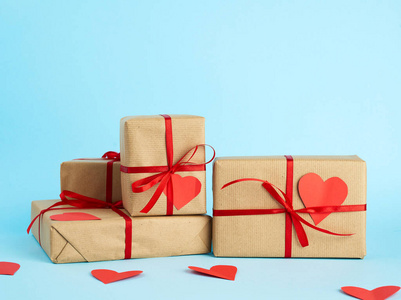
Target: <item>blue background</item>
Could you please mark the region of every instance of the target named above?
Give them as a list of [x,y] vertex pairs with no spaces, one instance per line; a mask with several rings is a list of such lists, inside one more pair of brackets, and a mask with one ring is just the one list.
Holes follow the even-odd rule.
[[[26,1],[4,0],[0,2],[0,146],[1,164],[0,187],[0,260],[20,262],[22,268],[13,276],[0,276],[0,294],[2,299],[40,299],[40,294],[57,294],[57,299],[123,297],[158,299],[252,298],[289,299],[348,299],[338,289],[346,284],[372,289],[381,285],[401,285],[400,165],[401,53],[401,3],[396,1],[237,1]],[[364,260],[331,259],[267,259],[215,258],[211,255],[58,265],[52,264],[33,237],[25,233],[30,217],[30,201],[57,198],[59,191],[59,165],[63,161],[79,157],[98,157],[106,151],[119,149],[119,121],[122,116],[159,113],[194,114],[206,117],[206,141],[215,147],[219,156],[246,155],[357,154],[368,163],[368,222],[367,233],[368,255]],[[207,267],[217,264],[233,264],[239,268],[236,282],[195,275],[186,270],[188,265]],[[139,269],[145,272],[139,277],[104,286],[90,276],[90,270],[106,268],[122,271]],[[211,215],[211,171],[208,167],[208,211]],[[401,299],[401,292],[392,298]]]

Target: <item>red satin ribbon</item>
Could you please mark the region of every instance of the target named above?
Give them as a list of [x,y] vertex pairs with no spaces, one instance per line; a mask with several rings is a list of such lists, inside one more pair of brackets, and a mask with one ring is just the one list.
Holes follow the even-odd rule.
[[[292,156],[286,155],[287,164],[286,177],[286,194],[288,198],[288,204],[291,208],[292,207],[293,199],[293,160]],[[291,257],[292,245],[292,225],[293,223],[292,218],[290,213],[286,213],[285,232],[285,253],[284,257],[286,258],[290,258]]]
[[100,158],[84,158],[74,159],[77,160],[98,160],[100,159],[109,160],[107,163],[106,184],[106,202],[111,203],[112,203],[112,197],[113,177],[113,163],[117,161],[120,161],[120,153],[119,153],[112,151],[108,151]]
[[298,240],[303,248],[304,247],[308,246],[309,242],[305,231],[302,225],[303,224],[315,230],[328,234],[338,236],[349,236],[354,234],[342,234],[336,233],[314,226],[299,215],[299,213],[324,213],[343,212],[366,211],[366,205],[354,205],[332,206],[324,206],[312,207],[294,210],[292,203],[293,164],[293,160],[291,156],[286,156],[287,160],[287,172],[286,189],[287,193],[285,193],[276,186],[267,181],[253,178],[245,178],[232,181],[224,185],[221,189],[223,189],[233,184],[246,181],[255,181],[262,182],[262,185],[266,190],[283,208],[273,209],[255,209],[233,210],[213,210],[213,216],[230,216],[253,215],[264,215],[271,214],[286,213],[285,244],[285,257],[291,257],[292,241],[292,227],[294,227]]
[[[173,147],[172,128],[171,117],[167,115],[161,115],[165,118],[166,140],[166,144],[167,166],[154,166],[132,167],[121,166],[120,168],[121,172],[128,173],[158,173],[135,181],[132,185],[132,191],[135,193],[145,192],[157,184],[159,184],[151,198],[144,208],[139,212],[143,213],[147,213],[151,210],[158,200],[164,189],[166,188],[167,192],[167,208],[166,215],[173,215],[173,197],[170,177],[176,172],[191,171],[205,171],[206,164],[212,162],[215,157],[215,151],[212,146],[205,144],[198,145],[189,150],[176,164],[173,164]],[[210,147],[213,151],[213,157],[207,162],[199,164],[192,163],[191,160],[193,158],[199,147]],[[188,155],[190,155],[189,159],[185,160]]]
[[[121,200],[115,203],[108,203],[103,201],[78,194],[70,191],[64,190],[60,195],[61,201],[57,202],[49,207],[43,210],[34,218],[32,220],[27,230],[28,235],[34,223],[37,219],[42,217],[46,212],[55,210],[64,209],[86,209],[107,208],[111,209],[125,219],[125,254],[124,259],[131,259],[132,243],[132,219],[119,209],[123,208]],[[38,233],[39,243],[41,243],[40,236],[40,225],[41,223],[39,219],[38,228]],[[73,207],[59,207],[57,206],[68,205]],[[67,197],[74,199],[75,200],[68,199]]]

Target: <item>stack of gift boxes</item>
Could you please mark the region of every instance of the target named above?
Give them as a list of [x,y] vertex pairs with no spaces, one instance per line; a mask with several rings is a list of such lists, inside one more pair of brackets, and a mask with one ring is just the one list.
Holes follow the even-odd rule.
[[[205,130],[204,117],[184,115],[160,115],[156,116],[136,116],[122,118],[120,126],[120,153],[109,152],[99,159],[77,159],[61,163],[61,200],[32,201],[32,232],[52,261],[58,263],[110,260],[209,253],[211,248],[212,228],[212,218],[206,215],[206,180],[205,165],[214,159],[205,160]],[[278,156],[274,157],[228,157],[218,158],[214,161],[213,180],[214,215],[213,224],[213,251],[215,256],[236,257],[339,257],[362,258],[366,255],[365,239],[366,217],[366,163],[356,156]]]

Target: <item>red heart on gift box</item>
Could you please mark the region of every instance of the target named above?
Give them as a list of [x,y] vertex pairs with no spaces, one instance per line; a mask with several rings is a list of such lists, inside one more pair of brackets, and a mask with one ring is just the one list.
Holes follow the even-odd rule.
[[97,279],[106,284],[125,279],[133,277],[138,275],[144,272],[139,270],[123,272],[120,273],[112,270],[104,269],[95,269],[97,270],[92,270],[91,274]]
[[53,215],[49,218],[52,220],[61,221],[73,221],[92,220],[101,220],[101,219],[93,215],[85,213],[77,212],[73,212],[71,213],[65,213]]
[[[298,186],[299,193],[302,200],[306,208],[310,207],[319,206],[340,206],[345,200],[347,196],[348,192],[348,188],[346,183],[341,179],[337,177],[332,177],[325,181],[318,175],[314,173],[308,173],[302,177],[299,181]],[[314,222],[316,226],[324,219],[331,214],[329,213],[312,213],[310,215]]]
[[234,281],[237,272],[237,268],[235,266],[227,265],[217,265],[210,268],[211,269],[207,269],[191,266],[188,267],[188,268],[197,272],[204,274],[210,275],[216,277],[230,280]]
[[[175,207],[179,210],[187,204],[199,194],[201,190],[201,183],[196,177],[190,176],[182,177],[177,174],[171,174],[171,181],[173,197],[173,203]],[[167,196],[167,186],[163,192]]]
[[397,292],[401,289],[399,286],[384,286],[371,290],[367,290],[359,287],[347,286],[345,287],[341,287],[344,293],[363,300],[382,300],[386,299]]
[[20,266],[18,263],[8,262],[3,262],[5,261],[1,262],[0,263],[0,275],[13,275],[19,270]]

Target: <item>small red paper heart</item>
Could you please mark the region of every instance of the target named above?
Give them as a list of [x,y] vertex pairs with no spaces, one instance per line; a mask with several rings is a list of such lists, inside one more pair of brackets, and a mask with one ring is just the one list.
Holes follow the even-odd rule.
[[[179,210],[187,204],[199,194],[201,190],[201,183],[196,177],[190,176],[182,177],[177,174],[171,174],[171,182],[173,197],[173,203],[175,207]],[[163,192],[167,196],[167,185]]]
[[53,215],[49,218],[52,220],[61,221],[73,221],[92,220],[101,220],[101,219],[93,215],[85,213],[77,212],[76,213],[72,212],[73,213],[65,213]]
[[188,267],[188,268],[197,272],[209,275],[216,277],[230,280],[234,281],[237,272],[237,268],[235,266],[229,265],[217,265],[210,268],[211,269],[207,269],[191,266]]
[[392,295],[399,291],[401,288],[398,286],[385,286],[379,287],[370,291],[363,288],[350,286],[345,286],[347,287],[341,287],[342,291],[347,294],[362,300],[383,300],[388,298]]
[[[314,173],[308,173],[302,177],[299,181],[298,186],[299,193],[302,200],[306,208],[310,207],[321,206],[340,206],[345,200],[347,196],[348,192],[348,188],[346,183],[341,179],[337,177],[332,177],[325,181],[318,175]],[[325,218],[331,214],[329,213],[312,213],[310,214],[316,226]]]
[[0,263],[0,275],[13,275],[19,270],[20,266],[18,263],[8,262],[3,262],[5,261],[1,262]]
[[91,273],[94,277],[105,284],[111,283],[117,281],[133,277],[138,275],[144,272],[139,270],[123,272],[120,273],[112,270],[104,269],[95,269],[97,270],[92,270]]

